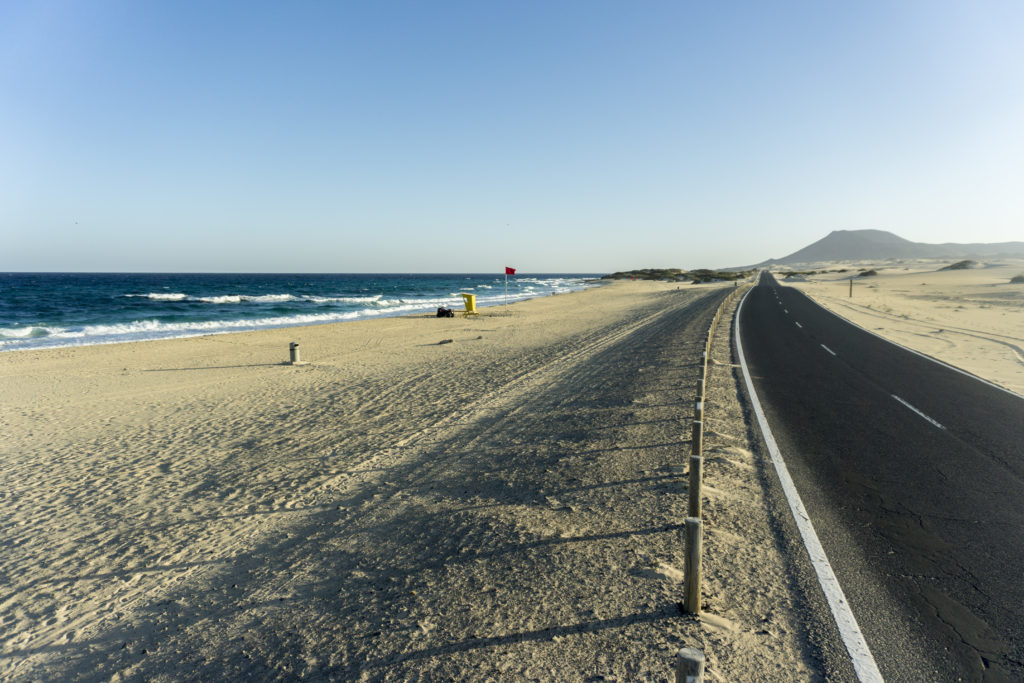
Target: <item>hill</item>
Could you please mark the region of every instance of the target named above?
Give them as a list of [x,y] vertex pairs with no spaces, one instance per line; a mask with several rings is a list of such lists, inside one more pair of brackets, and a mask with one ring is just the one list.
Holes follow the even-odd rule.
[[984,243],[959,244],[955,243],[934,244],[913,242],[883,230],[866,229],[862,230],[835,230],[825,237],[787,256],[762,262],[757,266],[765,266],[777,264],[811,263],[825,261],[902,259],[919,258],[967,258],[1024,257],[1024,242]]

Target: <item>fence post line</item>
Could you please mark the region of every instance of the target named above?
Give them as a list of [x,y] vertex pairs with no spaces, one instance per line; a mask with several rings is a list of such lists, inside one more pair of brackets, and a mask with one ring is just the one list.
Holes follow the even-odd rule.
[[701,577],[702,536],[702,520],[695,518],[689,517],[685,519],[686,531],[685,582],[685,595],[684,608],[687,613],[700,615]]
[[702,473],[703,457],[695,455],[691,455],[689,461],[688,507],[688,517],[698,519],[702,518]]
[[692,423],[691,441],[692,445],[691,455],[702,456],[702,446],[703,424],[703,420],[694,420]]

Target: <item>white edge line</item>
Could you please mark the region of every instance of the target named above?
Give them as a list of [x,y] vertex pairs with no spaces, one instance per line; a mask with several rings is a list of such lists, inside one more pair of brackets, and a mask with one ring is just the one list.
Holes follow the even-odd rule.
[[881,683],[883,679],[831,566],[787,469],[756,394],[743,352],[739,324],[741,309],[752,287],[740,301],[735,316],[735,336],[739,360],[755,415],[795,521],[843,641],[851,658],[858,680],[864,683]]
[[954,371],[1007,393],[1020,399],[1024,399],[1024,394],[1020,394],[958,367],[884,337],[841,315],[824,306],[802,291],[791,287],[795,291],[802,295],[815,305],[843,321],[881,340]]
[[894,394],[890,396],[923,418],[935,426],[943,430],[947,429],[941,424],[912,405],[900,397]]
[[821,347],[829,353],[834,356],[837,356],[837,354],[824,344],[820,344]]

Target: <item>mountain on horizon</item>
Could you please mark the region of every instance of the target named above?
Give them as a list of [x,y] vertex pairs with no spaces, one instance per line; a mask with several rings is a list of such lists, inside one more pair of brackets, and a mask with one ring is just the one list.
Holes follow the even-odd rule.
[[756,265],[761,266],[829,261],[931,258],[965,258],[1024,257],[1024,242],[982,243],[961,244],[953,243],[934,244],[913,242],[887,231],[874,229],[856,230],[834,230],[825,237],[783,258],[771,259]]

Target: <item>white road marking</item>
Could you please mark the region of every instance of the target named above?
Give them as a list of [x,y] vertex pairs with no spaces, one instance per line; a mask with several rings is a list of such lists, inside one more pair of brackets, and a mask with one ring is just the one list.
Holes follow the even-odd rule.
[[838,355],[828,347],[821,343],[821,347],[834,356]]
[[885,342],[963,375],[1018,398],[1024,399],[1024,394],[1020,394],[952,365],[886,338],[824,307],[812,298],[802,292],[798,292],[809,301],[840,320],[861,330]]
[[785,309],[784,307],[784,313],[788,314],[788,309]]
[[798,322],[795,322],[795,324],[797,327],[802,329],[802,325]]
[[947,430],[944,426],[921,411],[906,401],[895,394],[891,394],[892,398],[893,398],[932,424],[938,428],[943,430]]
[[746,293],[741,300],[735,315],[735,336],[738,355],[750,399],[761,431],[796,523],[840,634],[850,656],[857,678],[862,683],[882,683],[883,679],[869,648],[823,549],[782,457],[756,394],[742,348],[739,320],[742,307],[747,297]]

